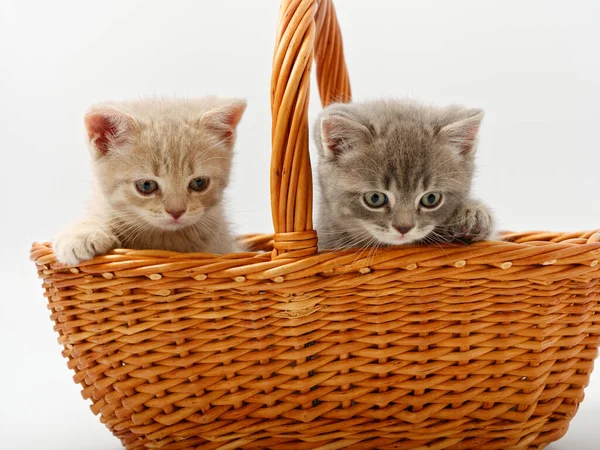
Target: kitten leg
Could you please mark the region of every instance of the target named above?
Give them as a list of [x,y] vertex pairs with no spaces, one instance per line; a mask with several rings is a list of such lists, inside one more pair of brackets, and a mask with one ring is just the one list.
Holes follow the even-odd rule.
[[472,199],[467,199],[451,218],[451,224],[443,227],[443,231],[439,233],[455,240],[470,242],[474,242],[486,240],[491,238],[495,235],[493,214],[487,205],[478,200]]
[[98,255],[104,254],[110,250],[120,246],[120,242],[118,238],[102,220],[97,218],[92,219],[88,218],[74,224],[58,235],[53,241],[52,246],[57,259],[61,263],[71,265],[76,265],[83,261],[91,259]]

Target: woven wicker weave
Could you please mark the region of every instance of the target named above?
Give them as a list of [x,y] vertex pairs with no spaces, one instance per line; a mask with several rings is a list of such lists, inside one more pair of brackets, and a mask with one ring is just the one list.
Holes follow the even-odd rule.
[[223,255],[117,250],[71,269],[58,266],[49,244],[34,244],[32,252],[68,363],[95,413],[128,449],[418,449],[540,449],[563,435],[582,400],[600,340],[600,233],[507,233],[505,242],[486,242],[468,246],[428,248],[404,247],[380,250],[318,253],[312,223],[311,173],[308,152],[307,111],[311,65],[314,57],[322,102],[350,99],[350,87],[343,57],[341,37],[331,0],[282,0],[272,82],[273,140],[271,195],[275,234],[246,237],[256,252]]

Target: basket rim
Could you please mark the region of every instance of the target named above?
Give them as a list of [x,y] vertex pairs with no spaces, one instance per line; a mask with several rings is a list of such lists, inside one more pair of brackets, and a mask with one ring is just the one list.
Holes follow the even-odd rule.
[[68,266],[57,262],[50,243],[33,243],[30,252],[30,258],[41,270],[66,276],[80,273],[101,274],[104,278],[144,276],[158,280],[165,272],[174,277],[191,278],[201,281],[207,278],[230,278],[238,283],[247,279],[281,281],[313,276],[356,272],[360,274],[369,273],[373,270],[392,269],[411,271],[416,269],[429,270],[436,268],[447,268],[473,270],[485,268],[502,271],[508,276],[512,272],[534,267],[543,268],[549,273],[582,264],[594,272],[600,268],[600,230],[583,232],[538,232],[502,233],[503,241],[485,241],[472,244],[441,244],[436,246],[411,245],[383,248],[347,249],[336,251],[324,251],[302,257],[276,256],[271,251],[273,234],[240,236],[241,241],[259,250],[220,255],[205,253],[185,253],[157,250],[116,249],[75,266]]

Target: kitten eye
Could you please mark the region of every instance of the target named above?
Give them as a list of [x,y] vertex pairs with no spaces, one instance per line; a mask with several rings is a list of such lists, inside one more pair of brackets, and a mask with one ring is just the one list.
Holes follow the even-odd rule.
[[153,193],[158,189],[158,185],[155,181],[151,180],[139,180],[135,182],[136,189],[137,187],[138,192],[144,195],[149,195]]
[[204,191],[208,186],[209,180],[207,177],[200,177],[193,179],[189,184],[190,189],[191,189],[198,192]]
[[365,202],[369,206],[373,208],[380,208],[384,206],[388,203],[388,199],[385,193],[376,191],[367,192],[363,197]]
[[431,192],[426,194],[420,199],[420,201],[421,205],[427,208],[433,208],[439,204],[441,200],[442,196],[441,193],[437,192]]

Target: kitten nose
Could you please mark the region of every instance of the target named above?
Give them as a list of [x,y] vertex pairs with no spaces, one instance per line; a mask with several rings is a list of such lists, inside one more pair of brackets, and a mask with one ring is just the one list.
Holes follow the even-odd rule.
[[414,228],[414,224],[410,224],[408,225],[402,224],[404,225],[394,225],[394,227],[399,233],[403,234],[407,234],[410,230]]
[[175,219],[177,219],[180,217],[184,214],[186,210],[184,209],[165,209],[165,211]]

